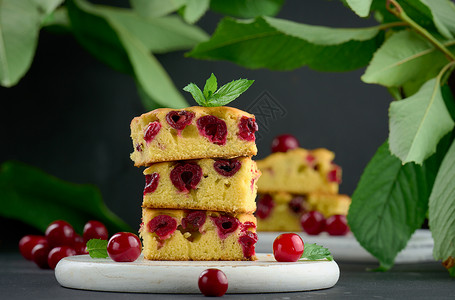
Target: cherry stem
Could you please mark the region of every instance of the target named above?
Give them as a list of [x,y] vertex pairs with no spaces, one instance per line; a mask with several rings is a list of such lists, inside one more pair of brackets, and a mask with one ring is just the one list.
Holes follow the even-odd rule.
[[386,5],[387,10],[400,19],[408,24],[419,34],[425,38],[431,43],[438,49],[445,54],[446,58],[450,61],[455,61],[455,55],[452,53],[432,35],[426,29],[422,27],[413,20],[405,13],[403,9],[396,0],[387,0]]

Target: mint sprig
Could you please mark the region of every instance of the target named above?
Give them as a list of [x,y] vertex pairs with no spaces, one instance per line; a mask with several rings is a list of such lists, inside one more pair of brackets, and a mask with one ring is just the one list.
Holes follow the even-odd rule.
[[301,257],[301,260],[319,260],[326,259],[332,262],[333,258],[333,257],[328,249],[322,246],[318,245],[314,243],[315,244],[305,244],[304,247],[304,251]]
[[90,257],[95,258],[106,258],[108,257],[107,246],[108,242],[107,240],[95,239],[91,239],[86,243],[87,250],[89,253]]
[[249,88],[253,84],[254,80],[242,79],[235,80],[228,83],[224,85],[217,89],[217,80],[216,76],[212,73],[209,79],[208,78],[204,87],[204,91],[201,91],[199,87],[195,84],[191,83],[184,87],[183,90],[191,93],[196,102],[201,106],[210,107],[222,106],[227,104],[231,102],[237,98]]

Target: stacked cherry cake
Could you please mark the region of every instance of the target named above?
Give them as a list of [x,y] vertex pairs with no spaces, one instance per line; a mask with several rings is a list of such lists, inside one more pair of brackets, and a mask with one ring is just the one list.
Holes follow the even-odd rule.
[[184,109],[176,110],[164,108],[155,110],[135,118],[131,121],[131,133],[134,149],[131,158],[137,166],[145,166],[145,187],[143,192],[142,217],[140,235],[143,240],[143,254],[146,259],[153,260],[255,260],[255,245],[257,241],[255,216],[257,184],[260,172],[251,157],[257,153],[255,142],[255,134],[257,127],[254,116],[238,109],[227,107],[190,107]]
[[256,216],[258,220],[258,231],[304,231],[310,234],[315,235],[325,231],[332,235],[344,235],[350,231],[346,223],[346,217],[351,201],[350,196],[338,194],[339,186],[341,182],[341,168],[332,162],[335,156],[333,152],[323,148],[310,150],[297,147],[288,151],[273,153],[264,159],[257,162],[259,169],[263,172],[258,184],[258,195]]

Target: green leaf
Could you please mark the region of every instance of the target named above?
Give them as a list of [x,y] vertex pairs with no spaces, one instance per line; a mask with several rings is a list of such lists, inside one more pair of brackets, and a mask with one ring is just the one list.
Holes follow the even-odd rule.
[[346,0],[346,1],[349,6],[358,16],[363,17],[367,17],[369,14],[371,5],[373,0]]
[[88,251],[91,258],[107,258],[108,256],[107,248],[108,242],[107,240],[97,239],[91,239],[86,243],[87,251]]
[[199,105],[204,106],[206,105],[206,100],[202,92],[196,84],[192,83],[189,84],[182,89],[185,91],[190,92],[195,100]]
[[210,4],[210,0],[187,0],[185,6],[181,8],[182,10],[183,17],[186,22],[192,24],[198,21],[205,13],[208,9]]
[[185,4],[187,0],[165,0],[167,1],[159,0],[130,0],[131,5],[136,12],[140,15],[146,17],[151,18],[164,16],[176,11],[180,8]]
[[[452,144],[445,157],[438,173],[436,179],[429,201],[429,224],[434,241],[434,245],[433,254],[436,260],[445,260],[450,256],[455,257],[455,200],[455,171],[455,140]],[[453,274],[453,269],[450,273]]]
[[15,161],[7,161],[0,166],[0,199],[2,199],[2,207],[0,215],[6,218],[19,220],[44,231],[51,222],[60,219],[65,220],[74,226],[76,230],[80,232],[88,220],[97,220],[105,224],[110,232],[131,231],[130,227],[106,207],[99,191],[95,186],[89,185],[74,184],[58,179],[35,168]]
[[207,106],[222,106],[227,104],[231,102],[237,98],[249,88],[254,82],[254,80],[239,79],[228,83],[224,85],[220,88],[213,94],[211,98],[209,98],[207,102]]
[[210,0],[210,8],[215,11],[229,16],[241,18],[253,18],[261,16],[275,16],[280,11],[283,4],[285,0],[228,0],[230,1],[222,0]]
[[424,84],[420,90],[412,96],[402,100],[391,103],[389,111],[389,127],[390,131],[389,138],[391,152],[399,158],[403,163],[414,162],[421,165],[424,160],[435,152],[438,143],[441,138],[453,129],[454,123],[445,105],[441,92],[439,77],[430,80]]
[[446,137],[438,149],[437,155],[431,157],[421,166],[411,163],[402,165],[401,161],[390,153],[387,141],[381,146],[367,166],[352,197],[352,201],[348,215],[348,224],[356,238],[363,247],[378,259],[382,268],[387,269],[391,267],[397,254],[405,247],[409,239],[416,229],[420,228],[425,218],[428,207],[428,199],[436,173],[446,149]]
[[[68,8],[73,27],[75,27],[76,35],[89,50],[104,61],[111,65],[115,65],[120,64],[123,70],[133,74],[137,82],[142,88],[144,92],[160,106],[179,108],[188,106],[182,95],[178,91],[164,69],[150,52],[151,45],[149,40],[144,39],[145,32],[139,27],[146,24],[155,24],[153,20],[147,23],[145,19],[138,18],[136,23],[126,10],[93,5],[81,0],[76,0],[68,2]],[[99,40],[93,36],[99,37],[102,36],[108,37],[108,44],[105,44],[103,40]],[[104,32],[96,32],[101,29]],[[102,48],[106,52],[100,51]],[[114,59],[118,56],[118,60]],[[112,51],[110,45],[112,45]]]
[[[388,38],[375,54],[364,74],[361,78],[364,82],[380,84],[389,87],[393,86],[398,87],[409,81],[418,81],[422,84],[429,79],[435,77],[446,63],[447,65],[447,60],[443,53],[435,49],[433,45],[412,31],[405,30],[394,33],[390,38]],[[445,45],[450,46],[455,50],[455,42],[450,42]],[[422,78],[427,79],[421,83]]]
[[216,91],[217,89],[217,80],[214,74],[212,73],[209,79],[208,78],[204,87],[203,93],[205,98],[207,99],[211,97]]
[[455,6],[453,2],[448,0],[419,0],[429,8],[433,17],[433,21],[438,30],[445,38],[450,39],[454,39],[455,29]]
[[224,18],[220,23],[209,41],[198,44],[187,56],[201,59],[222,60],[228,60],[249,68],[268,68],[274,70],[290,70],[307,65],[314,69],[322,71],[343,71],[352,70],[366,65],[371,58],[373,53],[382,41],[383,35],[378,27],[358,29],[335,29],[326,27],[301,24],[290,21],[267,17],[260,17],[253,20],[236,20],[229,18]]
[[301,257],[301,259],[308,260],[317,260],[326,259],[330,261],[334,260],[333,259],[332,255],[328,249],[314,243],[315,244],[304,244],[304,251]]
[[25,74],[31,65],[38,41],[39,31],[43,22],[50,13],[60,5],[63,0],[24,0],[20,1],[14,0],[2,0],[0,3],[0,84],[6,87],[10,87],[16,84]]

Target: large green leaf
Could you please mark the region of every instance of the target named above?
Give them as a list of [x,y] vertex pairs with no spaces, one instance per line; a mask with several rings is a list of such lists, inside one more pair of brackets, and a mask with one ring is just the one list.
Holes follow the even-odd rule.
[[211,0],[210,4],[210,8],[215,11],[229,16],[241,18],[253,18],[261,16],[275,16],[280,10],[285,0],[228,0],[230,1],[222,0]]
[[421,165],[424,160],[435,152],[438,143],[441,138],[453,129],[454,123],[448,111],[441,93],[439,78],[434,78],[425,83],[419,91],[412,96],[402,100],[391,103],[389,113],[389,131],[390,151],[399,158],[403,163],[414,162]]
[[433,21],[439,32],[445,37],[449,39],[453,39],[455,34],[455,5],[452,1],[448,0],[419,0],[423,3],[428,6],[431,12],[433,17]]
[[403,165],[400,160],[390,153],[387,141],[381,146],[367,166],[352,197],[352,202],[348,215],[348,223],[355,237],[363,247],[379,260],[382,269],[388,269],[393,265],[395,257],[406,245],[413,232],[421,226],[426,216],[428,205],[428,199],[441,160],[447,148],[449,137],[446,137],[441,143],[437,154],[428,159],[422,166],[411,163]]
[[138,14],[147,17],[151,18],[164,16],[176,11],[180,8],[185,4],[187,0],[164,0],[166,1],[160,0],[129,0],[132,6]]
[[[455,259],[455,230],[453,229],[455,226],[455,176],[455,140],[454,140],[442,163],[441,167],[437,175],[435,182],[429,201],[429,224],[435,244],[433,251],[435,259],[445,260],[451,256]],[[444,86],[442,90],[444,98],[447,102],[452,104],[449,110],[455,115],[454,98],[447,86]],[[455,267],[449,269],[451,276],[455,276]]]
[[186,22],[192,24],[196,22],[205,14],[208,9],[210,5],[210,0],[187,0],[186,5],[181,8],[180,12]]
[[[157,106],[180,108],[187,106],[186,102],[156,58],[150,53],[152,49],[159,52],[185,48],[205,38],[205,34],[200,30],[182,22],[175,17],[165,17],[158,19],[147,19],[135,16],[128,10],[93,5],[81,0],[68,2],[69,15],[76,35],[84,46],[88,48],[91,52],[108,64],[133,75],[138,83],[148,95],[148,101],[143,102],[147,110]],[[151,98],[157,105],[150,105]],[[152,39],[156,35],[156,40]]]
[[25,74],[31,65],[37,44],[40,29],[44,20],[63,0],[0,0],[0,85],[10,87],[16,84]]
[[0,199],[2,199],[2,206],[0,210],[0,215],[7,218],[20,220],[43,231],[53,220],[64,219],[74,226],[77,231],[81,232],[83,227],[86,222],[93,219],[103,222],[108,228],[111,233],[122,231],[132,231],[131,227],[110,211],[103,202],[99,190],[93,185],[74,184],[58,179],[35,168],[15,161],[7,161],[0,166]]
[[[435,49],[433,45],[412,31],[404,30],[395,33],[388,38],[377,51],[361,79],[367,83],[374,83],[383,85],[389,87],[393,86],[398,87],[409,81],[421,81],[421,78],[429,79],[435,77],[444,65],[448,62],[443,53]],[[446,46],[450,46],[454,49],[455,42],[449,42]]]
[[275,70],[290,70],[307,65],[314,69],[324,71],[343,71],[352,70],[366,65],[371,58],[373,53],[382,41],[383,37],[379,28],[375,27],[360,29],[335,29],[326,27],[301,24],[290,21],[267,17],[259,17],[253,20],[235,20],[231,18],[224,18],[219,24],[211,39],[198,45],[187,55],[191,57],[203,59],[228,60],[249,68],[267,68]]
[[373,0],[346,0],[346,1],[349,6],[358,16],[363,17],[367,17],[369,14],[371,5]]

